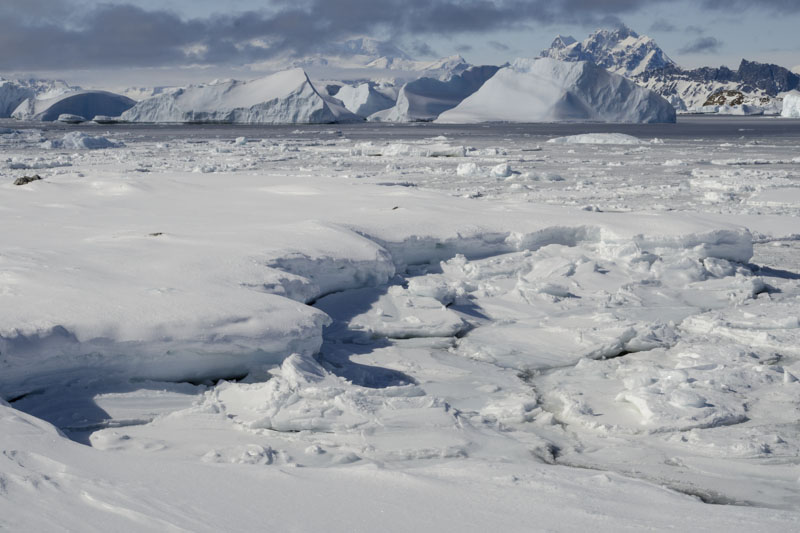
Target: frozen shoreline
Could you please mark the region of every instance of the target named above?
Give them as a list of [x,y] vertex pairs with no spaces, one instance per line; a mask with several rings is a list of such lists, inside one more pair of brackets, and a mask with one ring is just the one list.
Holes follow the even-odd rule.
[[[337,528],[407,528],[408,505],[424,505],[437,518],[419,522],[422,529],[530,524],[579,530],[604,519],[603,530],[627,526],[792,529],[800,520],[792,505],[798,494],[796,402],[800,373],[800,224],[798,214],[800,121],[756,118],[682,118],[673,126],[572,125],[416,126],[41,126],[4,122],[0,220],[7,234],[0,258],[0,396],[13,404],[0,406],[2,526],[31,529],[92,521],[125,529],[247,529],[256,523],[308,529],[321,516],[338,515]],[[91,150],[55,143],[74,130],[107,139],[115,147]],[[595,144],[547,143],[550,138],[576,134],[601,134],[580,139]],[[618,144],[604,132],[635,135],[639,143]],[[43,178],[17,187],[13,180],[34,173]],[[454,522],[445,521],[467,507],[470,511]]]

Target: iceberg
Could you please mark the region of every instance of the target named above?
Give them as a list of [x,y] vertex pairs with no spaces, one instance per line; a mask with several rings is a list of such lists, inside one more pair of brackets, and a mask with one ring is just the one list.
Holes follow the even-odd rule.
[[477,91],[454,108],[441,114],[435,122],[444,123],[588,121],[622,123],[647,123],[676,122],[676,112],[669,102],[655,93],[589,62],[565,62],[548,58],[534,59],[518,59],[510,66],[500,70]]
[[343,104],[351,112],[362,117],[367,117],[375,113],[394,106],[396,102],[378,90],[373,83],[366,82],[354,86],[348,85],[342,86],[335,95]]
[[121,115],[124,121],[137,122],[184,123],[236,123],[261,124],[318,123],[355,122],[364,120],[345,108],[341,101],[318,92],[302,69],[291,69],[250,81],[227,80],[181,88],[143,100]]
[[793,91],[784,95],[783,104],[783,108],[781,114],[782,117],[791,118],[800,118],[800,92]]
[[453,108],[478,90],[498,71],[499,67],[493,66],[469,67],[459,74],[455,74],[445,81],[428,77],[424,77],[408,83],[401,88],[396,104],[392,107],[369,116],[369,121],[394,122],[418,122],[433,121],[443,112]]
[[104,115],[117,116],[129,109],[135,104],[134,100],[111,92],[95,90],[83,90],[70,92],[51,98],[28,98],[18,106],[12,114],[12,117],[21,120],[48,121],[57,121],[61,115],[72,115],[80,117],[93,117],[97,115]]
[[35,98],[46,99],[53,98],[65,93],[80,90],[79,88],[69,86],[65,82],[58,80],[6,80],[0,78],[0,118],[6,118],[11,117],[12,113],[26,100]]

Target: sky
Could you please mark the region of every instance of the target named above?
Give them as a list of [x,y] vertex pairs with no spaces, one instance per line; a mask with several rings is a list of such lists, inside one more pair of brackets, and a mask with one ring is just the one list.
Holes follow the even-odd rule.
[[651,35],[670,57],[685,68],[726,65],[735,68],[743,58],[791,67],[800,66],[800,41],[796,33],[800,23],[800,0],[283,0],[12,0],[0,0],[0,77],[59,77],[75,83],[105,81],[104,86],[173,84],[224,77],[254,77],[297,58],[329,51],[331,43],[365,35],[394,43],[421,60],[460,54],[473,64],[500,64],[518,57],[536,56],[557,34],[572,35],[580,41],[595,29],[624,23],[641,34]]

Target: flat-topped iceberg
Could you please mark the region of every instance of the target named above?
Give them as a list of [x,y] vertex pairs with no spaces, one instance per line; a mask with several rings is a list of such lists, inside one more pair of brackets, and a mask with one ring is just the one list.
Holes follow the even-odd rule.
[[292,69],[250,81],[229,80],[202,85],[190,86],[161,94],[140,102],[121,115],[123,120],[133,122],[190,123],[237,123],[260,124],[317,123],[354,122],[363,120],[345,108],[340,101],[319,93],[302,69]]
[[69,92],[52,98],[41,99],[37,98],[28,98],[17,107],[12,114],[12,117],[21,120],[48,121],[57,121],[61,115],[71,115],[81,117],[93,117],[97,115],[117,116],[134,106],[135,101],[127,97],[106,91],[91,90]]
[[534,59],[518,59],[510,66],[500,70],[477,91],[454,108],[441,114],[436,122],[445,123],[510,122],[557,122],[584,121],[626,123],[644,123],[675,122],[675,111],[668,101],[655,93],[589,62],[564,62],[547,58]]

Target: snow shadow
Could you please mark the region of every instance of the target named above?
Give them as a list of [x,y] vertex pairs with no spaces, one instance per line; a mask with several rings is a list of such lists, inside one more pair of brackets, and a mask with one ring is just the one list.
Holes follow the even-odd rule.
[[356,385],[368,388],[382,388],[412,384],[417,384],[416,380],[407,374],[393,369],[363,364],[353,361],[354,357],[368,355],[378,349],[393,345],[387,338],[375,337],[367,332],[351,329],[348,324],[352,318],[369,311],[382,295],[387,294],[390,284],[379,287],[350,290],[325,296],[316,302],[315,306],[328,314],[333,320],[332,324],[326,327],[323,332],[324,342],[318,359],[328,371],[351,382]]

